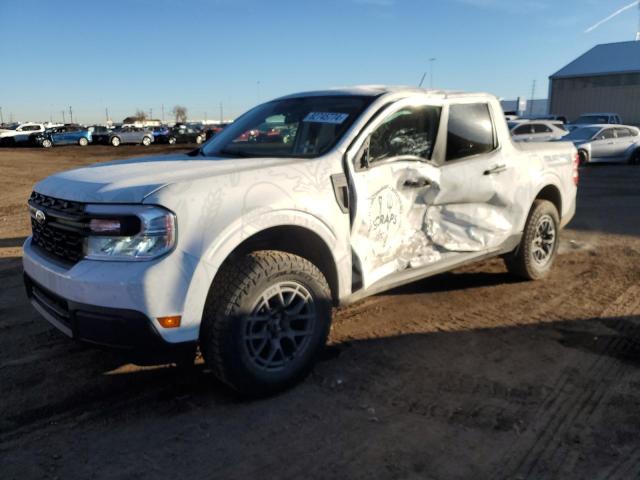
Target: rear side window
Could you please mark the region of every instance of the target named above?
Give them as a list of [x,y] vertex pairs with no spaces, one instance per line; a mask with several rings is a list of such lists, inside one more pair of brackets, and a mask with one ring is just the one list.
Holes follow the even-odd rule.
[[532,133],[531,129],[531,125],[522,125],[514,130],[514,134],[517,135],[521,135],[528,134]]
[[541,124],[535,124],[533,127],[534,133],[547,133],[553,131],[547,125]]
[[616,130],[616,134],[618,138],[630,137],[632,134],[630,130],[626,128],[617,128]]
[[451,105],[449,112],[448,127],[446,160],[451,161],[492,151],[495,147],[493,126],[488,104],[477,103],[479,104],[465,104]]

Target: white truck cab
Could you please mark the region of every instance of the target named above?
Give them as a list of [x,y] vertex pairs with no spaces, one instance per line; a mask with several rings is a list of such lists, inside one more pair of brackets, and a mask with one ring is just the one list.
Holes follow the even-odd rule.
[[375,86],[309,92],[284,97],[256,106],[194,152],[110,162],[53,175],[37,184],[29,201],[33,232],[24,245],[24,269],[28,294],[35,308],[61,331],[78,340],[134,350],[182,351],[190,361],[196,344],[214,373],[233,388],[248,394],[266,394],[286,388],[305,376],[327,339],[333,305],[342,305],[383,290],[485,258],[504,254],[509,271],[532,280],[548,274],[557,250],[559,231],[574,215],[577,179],[576,149],[571,143],[514,145],[498,100],[490,95]]

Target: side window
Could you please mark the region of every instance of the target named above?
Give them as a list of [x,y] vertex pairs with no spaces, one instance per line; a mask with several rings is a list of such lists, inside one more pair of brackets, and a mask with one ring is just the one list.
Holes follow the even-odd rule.
[[604,130],[598,135],[597,139],[602,140],[615,138],[614,131],[615,130],[610,128]]
[[531,126],[529,125],[521,125],[514,130],[514,135],[524,135],[532,133],[531,130]]
[[547,133],[551,132],[551,128],[544,124],[535,124],[533,127],[534,133]]
[[369,160],[371,164],[396,157],[403,156],[417,157],[427,160],[431,159],[439,125],[441,108],[432,106],[404,108],[390,115],[371,135],[369,147]]
[[624,128],[617,128],[616,131],[617,138],[622,138],[629,137],[631,136],[631,132],[628,129]]
[[493,126],[488,104],[477,103],[479,104],[465,104],[451,105],[449,113],[446,160],[450,161],[492,151],[495,147]]

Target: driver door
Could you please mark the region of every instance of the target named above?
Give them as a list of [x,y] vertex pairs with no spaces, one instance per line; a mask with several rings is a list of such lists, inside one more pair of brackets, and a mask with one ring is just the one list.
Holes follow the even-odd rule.
[[413,99],[400,101],[388,108],[364,131],[366,140],[351,158],[350,164],[354,169],[351,176],[354,191],[355,211],[352,221],[352,247],[359,261],[364,288],[396,272],[416,265],[416,262],[429,262],[433,253],[422,227],[426,209],[426,202],[422,197],[427,194],[430,186],[439,184],[439,170],[431,162],[437,140],[441,118],[441,106],[417,102]]

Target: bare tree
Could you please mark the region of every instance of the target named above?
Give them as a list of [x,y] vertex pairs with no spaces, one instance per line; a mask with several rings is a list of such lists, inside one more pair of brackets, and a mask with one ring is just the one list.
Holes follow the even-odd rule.
[[139,121],[143,121],[147,119],[147,115],[146,112],[141,109],[137,109],[135,114],[134,117]]
[[187,108],[183,106],[179,105],[175,105],[177,106],[174,106],[172,112],[175,117],[176,124],[177,123],[181,122],[183,123],[187,121]]

